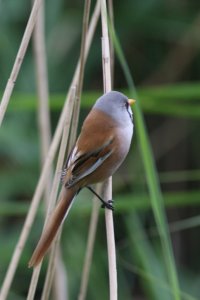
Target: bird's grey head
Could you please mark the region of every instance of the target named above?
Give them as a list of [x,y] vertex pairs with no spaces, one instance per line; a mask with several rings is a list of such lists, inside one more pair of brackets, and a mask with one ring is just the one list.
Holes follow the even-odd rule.
[[96,102],[94,106],[95,109],[99,109],[107,114],[115,120],[120,123],[126,125],[131,122],[133,122],[133,116],[131,108],[129,103],[129,99],[123,94],[119,92],[115,91],[112,91],[105,94],[99,98]]

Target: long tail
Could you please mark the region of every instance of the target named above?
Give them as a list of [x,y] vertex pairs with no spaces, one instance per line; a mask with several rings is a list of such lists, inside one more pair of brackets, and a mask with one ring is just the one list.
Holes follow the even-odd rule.
[[49,221],[46,226],[34,251],[28,265],[30,267],[34,267],[38,265],[41,261],[49,248],[61,224],[65,217],[68,212],[73,200],[76,193],[77,192],[72,189],[67,189],[63,191],[61,198],[51,216]]

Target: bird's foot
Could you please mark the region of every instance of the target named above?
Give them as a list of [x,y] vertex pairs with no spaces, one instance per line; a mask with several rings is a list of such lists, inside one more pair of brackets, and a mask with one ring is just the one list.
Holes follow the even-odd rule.
[[106,201],[101,198],[90,186],[87,186],[88,189],[102,202],[102,206],[100,207],[105,208],[112,210],[113,212],[114,210],[114,208],[112,204],[115,202],[112,200],[110,200]]
[[103,203],[101,207],[104,208],[110,209],[110,210],[114,211],[114,206],[113,205],[114,201],[113,200],[109,200],[107,201],[103,201]]

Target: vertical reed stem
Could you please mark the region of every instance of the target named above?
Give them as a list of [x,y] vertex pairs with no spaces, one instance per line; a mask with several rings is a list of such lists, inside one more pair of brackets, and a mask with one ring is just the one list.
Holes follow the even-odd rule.
[[19,72],[26,52],[30,39],[36,20],[37,16],[42,0],[35,0],[33,5],[29,19],[22,39],[16,58],[9,78],[7,82],[6,88],[5,88],[1,103],[0,104],[0,127],[1,125],[7,108],[17,77]]
[[[73,107],[74,103],[74,94],[73,89],[70,94],[69,101],[69,106],[68,115],[66,115],[66,122],[63,131],[62,139],[59,154],[55,173],[51,192],[45,223],[44,227],[44,229],[49,218],[49,216],[55,205],[56,201],[57,194],[59,186],[60,178],[60,172],[59,172],[62,168],[64,159],[65,151],[68,139],[70,126]],[[39,275],[42,263],[42,262],[34,269],[31,282],[29,289],[27,300],[31,300],[34,299],[36,289]]]
[[[108,258],[109,270],[109,276],[110,296],[110,300],[117,300],[117,275],[116,260],[115,237],[114,233],[113,214],[111,210],[106,209],[105,212],[106,229],[107,235]],[[108,30],[107,15],[106,0],[101,0],[101,7],[102,29],[102,52],[103,68],[103,72],[104,92],[110,92],[112,83],[111,78],[110,50],[109,41]],[[105,183],[105,195],[104,199],[112,199],[112,178],[110,177]]]
[[[46,60],[45,38],[44,27],[44,3],[42,3],[40,11],[39,11],[33,37],[34,51],[36,71],[36,77],[38,96],[38,124],[40,136],[41,150],[41,162],[43,166],[43,164],[47,155],[50,144],[51,138],[51,132],[49,104],[49,95],[48,80],[48,76]],[[46,206],[48,200],[51,183],[51,176],[52,170],[49,175],[49,179],[46,186],[45,193],[45,198]]]
[[[93,207],[90,222],[89,228],[88,237],[85,255],[84,264],[81,279],[81,284],[79,293],[78,298],[78,300],[85,300],[86,298],[87,291],[89,279],[89,274],[91,266],[95,239],[99,214],[99,205],[94,196],[93,203]],[[102,190],[102,184],[98,184],[96,188],[96,190],[97,194],[101,194]]]
[[[83,19],[82,36],[81,44],[80,57],[80,64],[79,73],[77,77],[77,81],[75,84],[76,88],[74,96],[74,106],[72,112],[73,116],[72,121],[72,131],[70,140],[69,144],[70,148],[72,147],[72,143],[74,143],[76,137],[79,117],[80,107],[80,102],[82,90],[84,74],[85,66],[86,39],[88,28],[90,9],[91,0],[85,0]],[[52,252],[50,258],[49,266],[46,278],[43,292],[42,297],[42,299],[46,299],[49,297],[54,271],[54,266],[55,264],[54,259],[56,252],[58,241],[55,241],[55,244],[53,248],[52,247]],[[65,148],[66,150],[66,146],[65,144]]]

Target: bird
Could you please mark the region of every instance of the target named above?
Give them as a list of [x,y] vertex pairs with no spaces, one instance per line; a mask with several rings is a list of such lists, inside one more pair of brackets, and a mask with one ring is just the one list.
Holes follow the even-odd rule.
[[116,91],[111,91],[104,94],[97,100],[83,123],[80,134],[65,163],[62,174],[62,186],[60,198],[54,210],[51,214],[37,245],[28,264],[29,267],[36,267],[42,260],[49,248],[61,224],[64,220],[76,196],[82,188],[87,187],[96,194],[99,199],[103,202],[103,206],[109,209],[113,209],[112,201],[105,201],[93,191],[91,185],[101,182],[113,175],[122,163],[127,155],[130,147],[134,129],[133,116],[131,105],[135,103],[135,99],[130,99],[120,92]]

